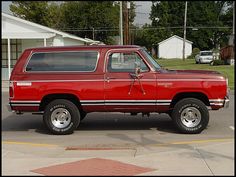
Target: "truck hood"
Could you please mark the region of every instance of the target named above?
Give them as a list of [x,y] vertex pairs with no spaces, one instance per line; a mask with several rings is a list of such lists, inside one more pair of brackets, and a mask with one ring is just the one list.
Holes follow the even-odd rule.
[[188,74],[208,74],[219,75],[220,73],[216,71],[206,70],[168,70],[171,71],[175,71],[176,73],[180,73],[180,74],[182,73],[185,74],[183,73]]
[[161,72],[161,73],[166,74],[172,77],[179,78],[189,78],[200,79],[198,78],[205,79],[224,79],[223,75],[220,72],[207,70],[175,70],[163,69]]

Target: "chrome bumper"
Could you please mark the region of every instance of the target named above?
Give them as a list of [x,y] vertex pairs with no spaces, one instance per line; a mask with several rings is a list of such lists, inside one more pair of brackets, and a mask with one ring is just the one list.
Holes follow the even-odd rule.
[[228,108],[229,107],[229,103],[230,101],[228,97],[225,97],[224,104],[224,108]]

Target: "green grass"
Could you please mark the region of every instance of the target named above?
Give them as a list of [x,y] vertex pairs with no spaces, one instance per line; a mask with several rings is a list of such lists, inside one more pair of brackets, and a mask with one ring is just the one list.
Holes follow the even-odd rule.
[[157,62],[162,66],[169,69],[183,69],[204,70],[208,70],[217,71],[221,73],[229,79],[229,85],[230,89],[234,90],[234,66],[226,65],[211,66],[208,64],[195,64],[195,60],[193,59],[187,59],[184,61],[180,59],[157,59]]

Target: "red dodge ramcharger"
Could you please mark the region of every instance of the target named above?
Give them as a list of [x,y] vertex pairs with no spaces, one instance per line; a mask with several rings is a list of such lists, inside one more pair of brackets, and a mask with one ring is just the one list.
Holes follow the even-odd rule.
[[193,134],[202,132],[207,126],[209,121],[209,114],[208,110],[217,110],[223,107],[229,107],[228,88],[228,79],[224,78],[220,73],[214,71],[192,70],[170,70],[162,68],[148,53],[146,50],[138,46],[118,46],[99,45],[95,46],[46,47],[26,49],[18,60],[12,72],[10,80],[9,95],[10,95],[8,108],[18,114],[26,112],[42,113],[44,122],[48,129],[54,134],[71,134],[78,126],[80,121],[84,119],[87,113],[94,112],[127,112],[136,115],[141,112],[144,115],[148,115],[152,112],[165,113],[169,114],[177,128],[180,132]]

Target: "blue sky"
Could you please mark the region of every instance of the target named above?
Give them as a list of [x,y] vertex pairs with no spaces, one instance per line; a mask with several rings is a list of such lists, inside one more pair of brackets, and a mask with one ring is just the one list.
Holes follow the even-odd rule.
[[[151,22],[149,18],[149,14],[151,10],[151,8],[152,2],[150,1],[134,1],[137,6],[136,11],[136,17],[134,23],[135,25],[139,25],[140,26],[146,24],[144,23],[148,23],[150,24]],[[2,12],[6,12],[5,13],[11,14],[11,11],[9,10],[9,6],[11,3],[11,1],[3,1],[1,2],[2,4]]]

